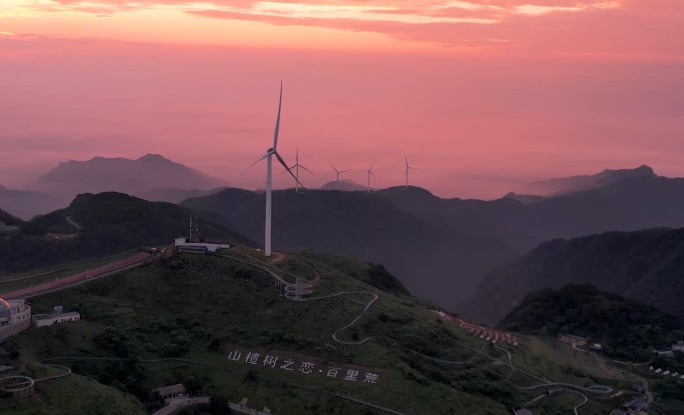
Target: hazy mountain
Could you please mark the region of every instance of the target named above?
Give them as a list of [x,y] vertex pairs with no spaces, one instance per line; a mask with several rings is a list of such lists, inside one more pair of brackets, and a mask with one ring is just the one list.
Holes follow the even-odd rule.
[[341,179],[339,183],[339,189],[337,188],[337,184],[335,180],[326,183],[319,188],[322,190],[329,190],[352,191],[367,191],[367,186],[359,184],[349,179]]
[[569,194],[530,204],[526,204],[510,198],[489,201],[453,199],[442,199],[433,195],[424,189],[396,187],[375,192],[391,201],[399,208],[429,221],[438,226],[458,232],[500,240],[524,252],[543,241],[561,237],[568,238],[614,230],[628,231],[658,227],[684,227],[684,179],[673,179],[662,177],[642,177],[624,180],[601,188]]
[[681,326],[677,318],[656,308],[612,293],[601,291],[590,285],[571,284],[558,289],[544,289],[530,293],[524,297],[520,304],[505,317],[498,326],[503,329],[528,334],[556,335],[560,333],[573,334],[588,337],[594,342],[602,343],[605,354],[632,359],[639,357],[647,359],[652,356],[651,348],[669,346],[678,340],[682,332],[676,332]]
[[7,239],[0,240],[0,272],[17,271],[85,258],[89,258],[111,254],[148,245],[167,245],[173,243],[174,238],[188,234],[188,223],[191,215],[198,216],[197,221],[203,236],[252,244],[248,239],[206,219],[211,215],[198,215],[186,208],[168,203],[150,202],[123,194],[110,192],[97,194],[81,194],[66,208],[41,216],[20,224],[21,232]]
[[174,189],[155,189],[135,194],[135,196],[149,201],[162,202],[167,202],[177,204],[189,198],[205,196],[218,192],[226,188],[225,187],[213,188],[215,189],[206,190],[194,189],[190,190],[173,188]]
[[548,199],[542,196],[517,194],[512,192],[510,192],[503,197],[508,198],[519,201],[519,202],[527,204],[533,203],[537,203]]
[[546,196],[557,196],[563,194],[601,187],[624,180],[643,177],[656,177],[652,168],[643,164],[639,168],[614,170],[607,169],[595,175],[585,175],[562,178],[556,178],[547,180],[528,183],[520,187],[516,192],[523,194]]
[[70,199],[65,197],[49,195],[38,191],[8,189],[0,184],[0,208],[19,218],[26,220],[31,219],[34,215],[43,214],[67,206],[69,203]]
[[[310,190],[302,193],[286,190],[273,192],[273,248],[277,250],[311,248],[384,264],[390,272],[397,276],[412,293],[442,304],[454,304],[471,293],[477,284],[475,276],[483,274],[493,264],[513,258],[517,252],[496,240],[454,231],[434,224],[420,216],[405,212],[379,193]],[[238,189],[228,189],[209,196],[186,200],[181,204],[198,211],[210,211],[222,216],[224,225],[262,244],[263,239],[265,195]]]
[[130,194],[136,194],[157,189],[196,189],[205,190],[212,189],[225,185],[223,181],[155,154],[149,154],[134,160],[119,158],[110,158],[96,157],[87,161],[77,161],[71,160],[60,164],[55,168],[38,179],[37,184],[39,188],[51,191],[71,194],[89,192],[115,191]]
[[601,289],[645,303],[672,314],[684,321],[684,279],[681,274],[684,263],[684,229],[661,229],[630,232],[611,232],[572,239],[557,239],[543,243],[516,261],[499,267],[486,276],[469,305],[465,310],[482,321],[492,323],[504,317],[510,310],[519,305],[521,301],[530,291],[547,288],[555,288],[570,284],[591,284]]

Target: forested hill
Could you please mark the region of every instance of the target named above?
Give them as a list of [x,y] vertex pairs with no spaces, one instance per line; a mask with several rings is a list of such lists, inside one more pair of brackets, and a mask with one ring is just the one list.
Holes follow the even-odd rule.
[[569,284],[591,284],[600,289],[651,305],[684,320],[684,279],[681,274],[684,267],[684,228],[678,229],[654,229],[631,232],[611,232],[566,240],[560,239],[545,242],[518,260],[498,268],[487,275],[472,301],[481,304],[487,304],[487,307],[473,307],[471,317],[490,324],[498,321],[520,302],[526,294],[532,291],[549,287],[556,288]]
[[555,335],[561,333],[569,333],[587,337],[603,344],[607,353],[630,358],[647,355],[652,347],[669,346],[682,337],[681,326],[677,318],[654,307],[610,293],[601,291],[590,285],[575,285],[566,285],[559,289],[546,289],[533,292],[527,295],[520,304],[505,317],[498,326],[503,329],[530,334]]
[[7,225],[18,225],[22,221],[2,210],[0,210],[0,222],[2,222],[6,224]]
[[[0,272],[14,272],[87,258],[96,257],[138,248],[147,245],[164,245],[172,243],[175,237],[187,235],[190,217],[197,214],[189,209],[168,203],[150,202],[120,193],[109,192],[97,194],[81,194],[66,208],[33,219],[20,225],[21,232],[13,233],[9,238],[0,239]],[[212,222],[210,214],[203,214],[196,219],[202,235],[207,237],[252,244],[248,239]]]

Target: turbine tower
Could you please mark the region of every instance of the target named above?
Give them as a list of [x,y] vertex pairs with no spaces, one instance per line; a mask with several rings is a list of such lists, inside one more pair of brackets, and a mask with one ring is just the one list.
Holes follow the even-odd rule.
[[247,168],[242,174],[244,174],[262,160],[266,159],[267,163],[266,168],[266,196],[265,219],[265,241],[264,252],[265,256],[271,256],[271,228],[272,206],[272,156],[275,156],[300,186],[301,184],[296,176],[292,172],[284,160],[277,151],[278,138],[282,101],[282,82],[281,80],[278,110],[274,134],[273,147],[269,148],[264,155]]
[[374,176],[374,174],[372,171],[372,169],[373,165],[371,165],[369,169],[365,171],[367,174],[367,192],[370,193],[371,191],[371,176]]
[[[296,163],[290,167],[290,170],[294,169],[295,171],[295,191],[299,193],[299,171],[300,167],[304,170],[313,175],[314,173],[299,163],[298,149],[298,145],[297,147],[296,154]],[[284,170],[281,174],[288,172],[286,171],[288,170]]]
[[405,157],[405,161],[406,165],[405,172],[405,188],[408,188],[409,176],[409,170],[416,170],[416,168],[412,167],[410,167],[406,156]]
[[335,166],[331,163],[332,168],[333,168],[336,173],[336,190],[339,190],[339,179],[341,174],[351,171],[351,169],[340,171],[337,170]]

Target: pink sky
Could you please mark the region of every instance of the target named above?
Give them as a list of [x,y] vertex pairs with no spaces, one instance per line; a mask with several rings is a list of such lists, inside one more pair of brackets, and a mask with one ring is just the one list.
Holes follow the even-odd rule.
[[[305,185],[315,187],[334,178],[329,163],[355,170],[347,177],[365,184],[364,170],[373,162],[378,187],[402,184],[404,154],[417,169],[411,181],[443,196],[494,198],[529,180],[649,164],[662,175],[684,176],[684,142],[684,2],[677,0],[548,0],[454,1],[432,0],[294,0],[286,1],[222,0],[197,2],[176,0],[100,1],[52,0],[2,0],[0,10],[0,184],[23,187],[60,161],[100,156],[136,158],[147,153],[159,153],[245,188],[263,187],[264,166],[239,174],[271,144],[280,78],[285,82],[280,152],[293,163],[295,146],[300,145],[301,162],[317,174],[303,179]],[[276,187],[292,185],[284,176],[278,176]]]

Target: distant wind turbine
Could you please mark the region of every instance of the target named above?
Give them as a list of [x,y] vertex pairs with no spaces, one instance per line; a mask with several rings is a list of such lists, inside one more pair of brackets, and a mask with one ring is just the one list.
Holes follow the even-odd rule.
[[284,160],[277,151],[277,146],[278,140],[280,119],[281,115],[282,95],[282,82],[281,80],[279,101],[277,117],[274,134],[274,138],[273,147],[269,148],[264,155],[247,168],[242,174],[244,174],[259,162],[265,159],[267,160],[266,177],[266,196],[265,219],[265,248],[264,252],[266,256],[271,256],[271,229],[272,207],[272,156],[274,155],[301,187],[301,184],[296,176],[292,172]]
[[[297,145],[296,156],[296,162],[294,165],[290,166],[290,170],[294,169],[295,171],[295,191],[298,192],[299,190],[299,171],[300,167],[304,170],[311,174],[315,174],[314,173],[299,163],[298,147]],[[284,174],[289,170],[285,170],[280,174]]]
[[410,167],[406,156],[405,157],[405,161],[406,165],[405,172],[405,177],[406,181],[405,184],[405,188],[408,188],[409,178],[409,170],[417,170],[416,168],[412,167]]
[[374,174],[372,171],[372,169],[373,165],[371,165],[369,169],[365,171],[367,174],[367,192],[370,193],[371,189],[371,176],[374,176]]
[[339,183],[340,175],[347,172],[351,171],[351,169],[340,171],[337,170],[335,166],[331,163],[332,168],[333,168],[336,173],[336,190],[339,190]]

